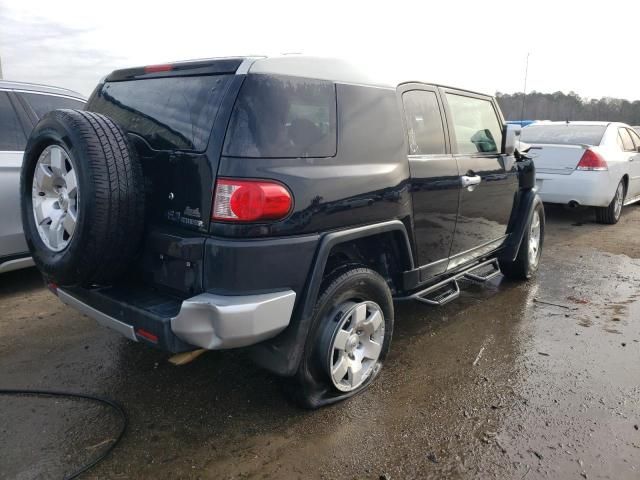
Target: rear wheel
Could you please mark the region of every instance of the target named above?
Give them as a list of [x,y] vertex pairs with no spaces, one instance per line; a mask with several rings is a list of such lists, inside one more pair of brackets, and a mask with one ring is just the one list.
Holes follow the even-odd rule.
[[622,180],[618,185],[618,186],[611,202],[608,207],[596,207],[595,211],[596,215],[596,222],[604,224],[614,224],[619,221],[621,214],[625,196],[625,186]]
[[367,388],[377,376],[389,350],[393,328],[393,305],[391,293],[384,279],[376,272],[368,268],[351,265],[339,268],[329,275],[325,281],[314,310],[311,329],[305,344],[304,355],[292,386],[292,394],[296,401],[306,408],[315,408],[349,398]]

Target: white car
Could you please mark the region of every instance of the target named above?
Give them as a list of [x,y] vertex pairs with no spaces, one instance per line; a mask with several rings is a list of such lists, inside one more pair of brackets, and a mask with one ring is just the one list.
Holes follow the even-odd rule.
[[24,150],[29,133],[43,115],[52,110],[62,108],[82,109],[86,100],[78,93],[61,88],[17,82],[0,81],[0,257],[0,273],[27,267],[33,265],[23,233],[20,208],[19,182]]
[[630,127],[624,123],[601,122],[545,122],[531,125],[522,129],[520,141],[531,146],[529,153],[534,159],[538,192],[544,202],[569,205],[570,207],[581,206],[595,207],[597,221],[601,223],[614,224],[619,220],[623,205],[628,205],[640,200],[640,136]]

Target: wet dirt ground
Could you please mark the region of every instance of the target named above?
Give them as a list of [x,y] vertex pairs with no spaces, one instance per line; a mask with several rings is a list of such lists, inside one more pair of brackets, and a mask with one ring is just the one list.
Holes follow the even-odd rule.
[[[0,276],[0,388],[38,388],[61,389],[105,395],[124,405],[130,417],[128,432],[112,454],[83,478],[260,478],[393,479],[416,478],[581,479],[640,479],[640,206],[627,207],[618,226],[595,225],[591,212],[547,209],[547,236],[539,276],[524,285],[496,279],[484,286],[465,284],[461,299],[438,310],[416,304],[396,304],[396,325],[391,354],[379,379],[367,392],[347,402],[316,411],[302,411],[285,399],[279,380],[253,366],[242,352],[210,352],[184,367],[172,367],[163,353],[134,344],[64,306],[43,288],[37,273],[32,269]],[[117,417],[105,408],[82,401],[0,396],[0,479],[59,478],[96,454],[117,432]]]

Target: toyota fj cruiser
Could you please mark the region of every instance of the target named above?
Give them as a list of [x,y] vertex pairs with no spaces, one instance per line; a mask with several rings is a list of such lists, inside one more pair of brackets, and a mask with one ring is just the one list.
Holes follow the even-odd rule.
[[383,82],[340,60],[295,56],[270,58],[228,58],[158,65],[114,71],[97,86],[84,110],[56,110],[43,117],[30,136],[24,157],[21,182],[22,216],[29,248],[47,283],[60,300],[131,339],[171,352],[248,347],[257,364],[275,373],[295,379],[294,395],[306,406],[315,407],[344,399],[366,388],[378,374],[390,346],[394,321],[394,300],[411,299],[430,305],[442,305],[459,296],[459,279],[483,282],[502,272],[508,278],[527,280],[537,271],[544,236],[544,211],[536,192],[533,162],[516,150],[517,131],[506,126],[494,98],[463,90],[414,81]]

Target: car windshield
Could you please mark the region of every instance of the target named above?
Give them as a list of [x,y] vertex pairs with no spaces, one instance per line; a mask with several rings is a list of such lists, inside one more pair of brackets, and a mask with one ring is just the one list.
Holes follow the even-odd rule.
[[593,145],[594,146],[599,145],[606,129],[606,125],[577,125],[568,123],[566,124],[537,124],[528,126],[522,129],[520,140],[525,143],[534,144],[540,143],[545,144],[568,144],[572,145],[579,144]]

